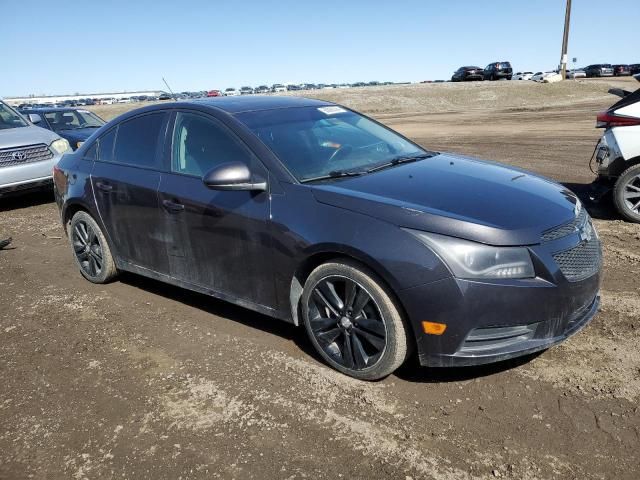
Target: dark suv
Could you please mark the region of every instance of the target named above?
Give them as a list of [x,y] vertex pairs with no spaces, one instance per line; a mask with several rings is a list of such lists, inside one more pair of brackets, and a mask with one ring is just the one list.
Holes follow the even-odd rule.
[[631,74],[630,66],[628,65],[623,64],[619,64],[617,65],[613,65],[613,68],[614,76],[630,76]]
[[486,66],[483,72],[484,80],[497,80],[504,79],[511,80],[512,76],[512,68],[510,62],[496,62],[490,64]]
[[588,78],[597,77],[609,77],[614,75],[614,70],[611,64],[594,64],[586,67],[584,70]]
[[451,82],[464,81],[484,80],[483,72],[482,68],[475,66],[464,66],[456,70],[451,78]]

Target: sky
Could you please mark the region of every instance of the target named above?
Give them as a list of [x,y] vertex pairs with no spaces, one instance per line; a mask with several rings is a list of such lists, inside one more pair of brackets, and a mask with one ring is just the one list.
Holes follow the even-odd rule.
[[[350,83],[360,81],[412,81],[447,79],[461,65],[485,65],[494,61],[511,61],[515,71],[553,70],[559,63],[564,19],[565,0],[366,0],[279,1],[155,0],[0,0],[2,70],[0,74],[0,96],[47,95],[166,89],[162,81],[164,76],[175,92],[279,83]],[[569,43],[569,60],[578,57],[577,67],[593,63],[640,63],[639,39],[640,0],[574,0]]]

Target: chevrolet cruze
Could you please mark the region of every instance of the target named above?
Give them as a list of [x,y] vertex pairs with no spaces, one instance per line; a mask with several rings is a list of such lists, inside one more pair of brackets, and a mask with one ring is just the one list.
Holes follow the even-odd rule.
[[575,195],[564,187],[532,173],[477,159],[426,150],[377,122],[344,107],[322,101],[291,97],[255,97],[213,99],[151,106],[129,112],[99,129],[75,153],[64,156],[54,171],[56,198],[77,266],[84,277],[94,283],[108,282],[120,271],[129,271],[221,299],[305,328],[318,354],[333,368],[359,379],[375,380],[390,374],[414,352],[423,366],[465,366],[493,362],[542,350],[562,341],[585,326],[598,310],[601,261],[601,243],[588,215]]

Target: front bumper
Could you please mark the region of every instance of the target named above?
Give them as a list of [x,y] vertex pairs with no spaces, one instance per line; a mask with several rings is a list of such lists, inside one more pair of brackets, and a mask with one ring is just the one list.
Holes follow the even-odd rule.
[[[448,278],[428,284],[403,290],[398,293],[415,334],[418,355],[421,365],[435,367],[480,365],[525,355],[548,348],[563,341],[587,325],[598,311],[601,270],[581,281],[568,281],[558,269],[551,266],[549,275],[527,280],[511,280],[477,281]],[[430,335],[422,332],[422,321],[442,323],[448,325],[443,335]],[[551,265],[551,260],[541,252],[545,247],[533,247],[532,252],[537,261]],[[557,240],[556,245],[563,244],[566,240]]]
[[54,155],[52,158],[42,161],[30,163],[26,163],[2,167],[0,169],[0,196],[18,191],[36,188],[45,187],[52,184],[52,176],[53,168],[58,162],[63,155]]

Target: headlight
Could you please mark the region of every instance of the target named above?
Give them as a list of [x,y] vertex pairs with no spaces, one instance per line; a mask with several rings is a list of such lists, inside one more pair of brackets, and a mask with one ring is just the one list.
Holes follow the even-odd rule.
[[496,247],[436,234],[407,229],[405,229],[438,254],[456,277],[466,279],[518,279],[535,277],[535,271],[527,248],[521,247]]
[[60,138],[62,139],[55,140],[50,146],[50,147],[54,152],[58,154],[62,154],[70,150],[70,146],[67,140]]

